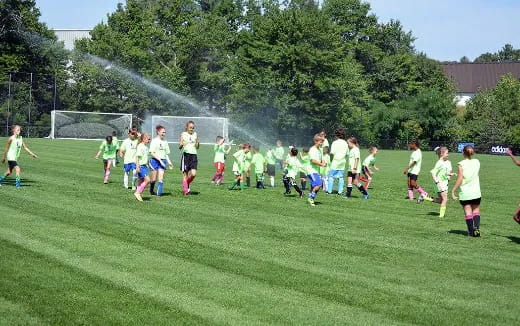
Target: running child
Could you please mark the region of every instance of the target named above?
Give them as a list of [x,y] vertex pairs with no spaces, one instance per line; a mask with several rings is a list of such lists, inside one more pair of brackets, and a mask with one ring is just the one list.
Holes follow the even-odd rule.
[[[518,166],[520,166],[520,160],[514,156],[514,155],[511,149],[508,148],[506,152],[506,154],[510,156],[513,162],[514,163]],[[513,218],[516,222],[520,224],[520,207],[519,207],[513,216]]]
[[300,154],[300,160],[302,164],[302,168],[300,168],[300,177],[301,189],[302,191],[306,191],[307,179],[308,171],[309,171],[311,167],[310,166],[311,164],[309,154],[309,147],[304,147],[306,148],[302,148],[302,150]]
[[105,185],[109,182],[109,178],[111,173],[110,169],[112,165],[114,165],[117,154],[117,146],[114,144],[112,136],[107,136],[100,146],[98,151],[94,158],[97,160],[102,152],[103,156],[104,172],[104,179],[103,181]]
[[250,187],[250,177],[252,162],[252,155],[253,155],[251,151],[249,151],[245,153],[243,170],[244,170],[243,173],[246,179],[246,186],[249,187]]
[[285,156],[285,151],[282,144],[281,140],[277,140],[276,142],[276,146],[273,151],[274,156],[276,160],[276,164],[278,165],[281,170]]
[[325,163],[326,165],[320,169],[321,176],[323,184],[322,185],[326,193],[328,193],[328,187],[330,168],[331,161],[329,153],[329,147],[325,145],[322,149],[322,155],[323,153],[322,159]]
[[232,169],[235,176],[235,180],[233,181],[228,189],[233,190],[235,186],[239,186],[241,191],[243,191],[245,187],[243,180],[245,162],[245,158],[246,154],[250,151],[251,145],[246,144],[241,146],[239,150],[233,154],[234,164]]
[[225,145],[223,136],[217,136],[215,145],[214,146],[214,163],[216,171],[214,175],[211,179],[211,183],[213,183],[217,186],[221,185],[223,179],[225,167],[225,163],[226,155],[230,153],[231,147]]
[[[468,236],[473,237],[480,237],[480,220],[481,216],[480,212],[481,192],[479,178],[480,163],[478,159],[473,158],[475,154],[474,148],[470,145],[466,145],[463,150],[464,159],[458,163],[458,175],[457,180],[451,192],[454,200],[460,199],[460,204],[462,205],[468,230]],[[455,193],[460,186],[459,196],[457,197]]]
[[[117,136],[117,132],[115,131],[113,131],[112,134],[112,142],[116,147],[116,151],[119,151],[120,147],[120,145],[119,140]],[[113,160],[113,165],[115,168],[118,163],[119,165],[119,159],[117,155],[114,161]]]
[[350,137],[347,141],[349,148],[349,170],[347,176],[347,190],[344,198],[349,199],[351,196],[353,185],[355,185],[362,194],[364,199],[368,199],[369,195],[363,185],[359,183],[359,175],[361,163],[360,155],[360,151],[358,145],[357,139],[354,137]]
[[265,157],[267,165],[267,175],[269,176],[270,184],[271,187],[274,187],[275,183],[275,177],[276,163],[276,159],[272,148],[268,148]]
[[346,138],[346,134],[344,129],[336,129],[334,133],[337,139],[332,143],[330,153],[332,157],[329,175],[329,179],[327,192],[330,194],[333,192],[334,180],[338,180],[338,195],[343,194],[344,182],[344,172],[346,165],[346,158],[349,153],[349,148],[347,143],[345,139]]
[[[135,156],[137,148],[138,142],[137,130],[130,129],[128,133],[128,138],[123,141],[119,149],[119,156],[124,159],[124,181],[124,186],[127,190],[130,186],[134,191],[135,189],[135,183],[137,179],[135,160]],[[131,185],[129,185],[129,176],[131,171],[132,173],[132,180]]]
[[418,191],[420,195],[419,202],[420,202],[424,199],[428,200],[430,199],[428,195],[417,183],[419,173],[420,173],[422,161],[422,154],[418,140],[412,140],[409,146],[412,151],[408,167],[404,170],[403,174],[407,175],[408,181],[408,196],[410,200],[414,200],[414,189]]
[[310,188],[311,190],[309,194],[308,201],[311,206],[315,206],[314,200],[322,185],[322,181],[320,175],[320,169],[326,166],[326,163],[323,161],[321,147],[323,143],[323,138],[317,134],[313,138],[314,145],[309,149],[309,153],[310,165],[307,171],[308,175],[307,176],[310,182]]
[[183,174],[183,179],[182,183],[183,189],[185,195],[190,195],[190,185],[196,177],[198,164],[197,151],[200,145],[197,133],[194,131],[195,125],[193,121],[188,121],[186,124],[186,128],[184,132],[181,133],[179,141],[179,149],[182,150],[182,156],[181,160],[180,169]]
[[6,171],[3,176],[0,176],[0,185],[6,177],[10,175],[14,170],[16,175],[15,184],[16,188],[21,188],[21,169],[17,162],[22,148],[30,155],[34,158],[39,157],[31,151],[26,145],[21,134],[21,127],[18,125],[13,125],[11,129],[12,131],[12,136],[8,138],[7,142],[6,142],[2,156],[2,164],[4,164],[7,158],[8,167]]
[[251,163],[253,164],[255,168],[256,182],[256,188],[259,189],[265,189],[264,182],[264,174],[266,170],[266,161],[263,155],[259,152],[259,148],[257,147],[253,147],[253,154]]
[[291,193],[291,185],[296,190],[300,198],[304,197],[303,196],[303,192],[297,184],[296,180],[296,176],[299,175],[300,171],[305,169],[302,164],[298,158],[298,150],[295,148],[291,148],[289,154],[289,156],[285,164],[287,172],[285,175],[283,180],[286,192],[283,195],[287,195]]
[[433,199],[433,202],[441,204],[439,215],[439,217],[444,217],[448,200],[448,185],[450,178],[455,174],[452,171],[452,167],[451,163],[448,159],[449,152],[447,147],[439,147],[435,149],[439,159],[431,171],[432,177],[437,189],[438,197]]
[[135,160],[137,176],[139,178],[139,182],[136,190],[134,194],[135,198],[139,201],[143,201],[141,195],[146,187],[150,183],[150,178],[148,174],[149,154],[149,149],[147,145],[150,143],[150,136],[148,133],[144,133],[139,137],[138,144],[136,150]]
[[[150,159],[149,163],[151,168],[150,189],[150,194],[160,196],[162,196],[163,192],[163,185],[164,175],[166,168],[172,169],[173,165],[169,158],[170,150],[168,143],[164,138],[166,134],[165,128],[161,125],[156,125],[156,137],[151,141],[150,146]],[[155,191],[155,185],[156,181],[158,185],[156,193]]]
[[370,183],[371,183],[374,172],[372,168],[377,171],[379,171],[379,168],[375,165],[377,152],[378,152],[378,148],[375,146],[373,146],[369,148],[369,154],[365,159],[362,164],[362,169],[363,177],[359,177],[361,181],[365,182],[364,186],[367,191],[369,188]]

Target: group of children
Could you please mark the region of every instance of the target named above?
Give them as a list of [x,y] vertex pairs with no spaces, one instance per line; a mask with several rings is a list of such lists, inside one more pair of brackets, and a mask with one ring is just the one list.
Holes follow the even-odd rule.
[[[345,170],[347,173],[347,188],[343,198],[351,198],[354,185],[361,192],[364,199],[369,199],[368,189],[373,177],[374,170],[378,170],[376,164],[377,147],[369,147],[369,155],[362,161],[358,144],[355,137],[346,138],[344,129],[337,129],[334,133],[336,140],[329,146],[324,130],[313,137],[313,147],[303,148],[301,152],[291,145],[287,156],[280,140],[276,147],[267,149],[265,156],[261,154],[258,147],[253,147],[249,144],[239,145],[239,149],[233,154],[233,169],[234,178],[229,187],[230,191],[238,186],[241,190],[250,185],[251,171],[255,173],[257,189],[264,189],[264,174],[269,176],[270,186],[274,187],[275,174],[277,165],[283,172],[282,180],[286,195],[291,193],[291,188],[295,189],[299,196],[303,197],[308,181],[310,185],[307,199],[311,206],[315,206],[315,198],[322,187],[327,194],[332,194],[336,180],[338,194],[343,195]],[[457,176],[456,182],[451,191],[452,198],[459,201],[463,208],[469,236],[480,237],[480,209],[481,195],[479,178],[480,164],[479,160],[474,158],[475,150],[470,144],[463,148],[464,159],[457,163],[457,173],[453,172],[448,149],[444,147],[435,148],[438,160],[430,173],[436,189],[437,197],[433,198],[417,183],[422,164],[422,154],[419,142],[415,140],[408,145],[412,151],[409,163],[403,173],[407,175],[408,187],[408,199],[414,200],[414,191],[419,193],[418,202],[428,201],[440,204],[439,216],[444,218],[448,199],[448,185],[451,178]],[[163,183],[165,170],[174,168],[169,156],[170,150],[165,137],[166,129],[158,124],[156,128],[156,137],[152,140],[148,133],[141,134],[135,129],[130,129],[127,138],[120,144],[115,136],[107,136],[100,146],[95,158],[103,155],[104,174],[103,183],[109,183],[111,167],[116,165],[117,156],[123,158],[124,177],[123,182],[124,187],[133,189],[135,198],[142,202],[141,195],[150,184],[150,194],[158,196],[163,195]],[[179,148],[182,152],[180,168],[183,174],[182,184],[185,195],[191,194],[190,185],[196,177],[198,161],[197,156],[199,142],[194,123],[190,120],[186,125],[186,130],[180,135]],[[2,156],[2,163],[8,162],[8,169],[0,178],[0,186],[6,177],[15,172],[15,186],[21,188],[21,170],[17,162],[22,148],[35,158],[38,158],[24,143],[19,125],[13,125],[12,136],[7,140]],[[214,148],[215,155],[214,162],[216,171],[210,181],[218,186],[223,183],[226,157],[231,151],[231,145],[225,143],[223,138],[218,136]],[[520,162],[510,151],[506,152],[519,167]],[[520,207],[514,214],[514,220],[520,223]]]
[[[137,200],[142,201],[142,194],[147,186],[150,185],[150,194],[159,197],[163,195],[165,170],[174,168],[169,156],[170,152],[169,143],[165,140],[166,128],[158,124],[156,128],[156,136],[152,139],[148,133],[141,134],[135,129],[129,129],[127,138],[120,144],[111,136],[107,136],[100,146],[94,159],[98,159],[101,154],[103,155],[104,175],[103,183],[108,184],[112,166],[115,166],[118,156],[124,159],[124,171],[123,184],[125,188],[135,190],[134,195]],[[188,121],[185,131],[181,133],[179,141],[179,148],[182,152],[180,167],[183,177],[182,185],[185,196],[191,194],[190,185],[196,177],[198,161],[197,156],[197,151],[199,144],[197,133],[194,131],[195,125],[193,121]],[[130,180],[130,172],[132,175]]]
[[[300,153],[294,146],[289,146],[289,152],[286,156],[282,143],[278,140],[275,147],[267,149],[265,156],[261,154],[258,147],[253,147],[249,144],[241,144],[238,149],[233,155],[233,172],[235,179],[228,188],[232,190],[238,187],[243,190],[250,185],[250,177],[253,167],[256,178],[256,188],[261,189],[265,188],[264,181],[265,173],[269,178],[271,187],[274,187],[276,170],[277,165],[283,172],[282,181],[285,188],[284,195],[291,194],[291,188],[295,189],[299,196],[303,197],[308,181],[310,185],[308,199],[311,206],[315,206],[314,199],[321,188],[328,194],[332,194],[335,179],[338,181],[338,194],[343,195],[344,179],[344,172],[347,167],[347,189],[344,195],[345,199],[351,198],[353,186],[357,187],[365,199],[369,198],[367,191],[369,185],[372,180],[373,172],[378,169],[375,165],[377,150],[377,146],[369,149],[370,153],[365,160],[361,161],[359,146],[356,137],[351,137],[346,140],[346,134],[344,129],[337,129],[335,133],[336,139],[329,148],[325,130],[315,135],[313,141],[313,146],[309,148],[303,148]],[[211,181],[218,185],[221,185],[224,168],[223,152],[229,153],[230,147],[222,149],[223,139],[219,136],[214,147],[216,172]],[[361,179],[365,184],[360,184]]]

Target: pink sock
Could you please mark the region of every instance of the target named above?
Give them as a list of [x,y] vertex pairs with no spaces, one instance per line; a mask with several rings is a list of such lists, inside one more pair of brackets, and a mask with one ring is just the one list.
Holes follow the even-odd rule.
[[184,193],[187,194],[189,192],[188,187],[189,189],[188,182],[185,180],[183,180],[182,184]]
[[217,181],[215,182],[219,185],[222,183],[223,179],[223,175],[221,174],[220,174]]
[[410,200],[413,200],[414,198],[414,193],[412,188],[409,188],[408,191],[408,196]]
[[212,176],[211,181],[214,181],[218,179],[219,175],[218,173],[215,173],[213,177]]
[[428,192],[427,194],[418,184],[416,187],[417,190],[421,195],[428,196]]
[[472,217],[479,216],[480,216],[480,213],[473,213]]
[[136,192],[140,194],[143,192],[146,186],[146,183],[144,182],[142,182],[137,188]]
[[473,215],[466,215],[465,218],[466,220],[470,220],[473,219]]

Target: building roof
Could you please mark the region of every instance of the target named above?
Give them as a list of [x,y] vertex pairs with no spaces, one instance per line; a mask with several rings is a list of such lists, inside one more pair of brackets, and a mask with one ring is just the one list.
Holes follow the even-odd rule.
[[79,39],[87,38],[91,38],[90,34],[91,30],[81,29],[55,29],[53,30],[58,40],[59,41],[63,41],[64,43],[64,47],[68,50],[73,50],[74,48],[74,42]]
[[520,62],[501,62],[479,63],[445,63],[441,65],[446,75],[450,78],[454,80],[458,93],[476,93],[479,89],[486,90],[495,88],[501,77],[510,73],[516,78],[520,80]]

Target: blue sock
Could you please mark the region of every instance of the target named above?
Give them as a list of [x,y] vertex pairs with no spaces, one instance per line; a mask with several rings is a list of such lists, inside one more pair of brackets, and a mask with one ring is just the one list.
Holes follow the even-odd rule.
[[316,192],[312,191],[309,193],[309,198],[313,200],[314,200],[316,196]]
[[343,178],[339,178],[338,183],[338,193],[341,194],[343,193],[344,184],[344,180]]
[[333,177],[329,177],[328,184],[328,188],[325,190],[329,193],[332,193],[333,189],[334,179]]
[[163,192],[163,182],[158,182],[158,186],[157,193],[158,196],[161,196]]

